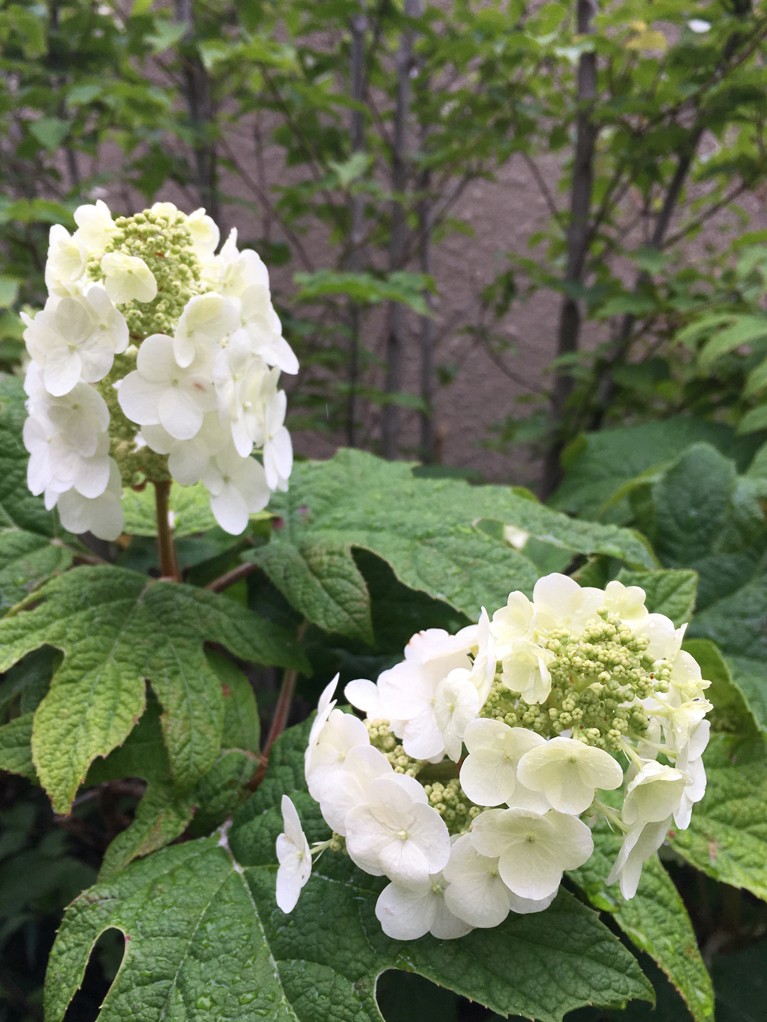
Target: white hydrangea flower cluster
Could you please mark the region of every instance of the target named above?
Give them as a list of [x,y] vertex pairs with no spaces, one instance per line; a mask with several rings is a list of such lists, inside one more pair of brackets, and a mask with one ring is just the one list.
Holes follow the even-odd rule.
[[[376,913],[387,936],[413,940],[429,932],[439,938],[459,937],[474,927],[495,927],[510,913],[543,911],[556,896],[564,871],[582,866],[593,853],[592,825],[601,817],[623,834],[623,845],[606,883],[618,883],[625,899],[635,895],[644,861],[660,847],[673,821],[680,830],[689,826],[692,808],[705,794],[706,778],[702,757],[709,738],[707,687],[696,660],[681,648],[684,631],[663,615],[647,613],[644,590],[613,581],[603,590],[581,586],[569,576],[554,573],[537,581],[532,602],[522,592],[511,593],[506,606],[455,635],[433,628],[412,636],[402,662],[381,674],[376,684],[360,679],[345,686],[346,699],[366,715],[365,721],[334,707],[335,679],[322,695],[305,756],[306,782],[334,836],[311,851],[343,847],[359,868],[391,881],[378,898]],[[310,873],[303,836],[286,857],[283,835],[277,883],[278,905],[291,912]]]
[[[279,387],[280,371],[295,375],[299,363],[284,337],[271,301],[267,269],[254,250],[238,251],[235,229],[216,255],[220,230],[202,208],[188,216],[166,201],[131,217],[115,218],[102,200],[75,210],[77,229],[73,236],[60,224],[51,228],[45,275],[49,295],[44,309],[32,318],[25,316],[25,340],[30,358],[25,387],[28,395],[24,442],[29,454],[28,485],[33,494],[44,494],[48,510],[57,504],[64,527],[77,533],[89,530],[102,539],[115,540],[122,532],[121,486],[174,479],[184,487],[202,481],[209,491],[212,511],[221,527],[234,535],[245,530],[249,514],[265,507],[272,489],[286,489],[293,459],[290,435],[285,427],[286,395]],[[263,464],[251,456],[255,450],[262,452]]]

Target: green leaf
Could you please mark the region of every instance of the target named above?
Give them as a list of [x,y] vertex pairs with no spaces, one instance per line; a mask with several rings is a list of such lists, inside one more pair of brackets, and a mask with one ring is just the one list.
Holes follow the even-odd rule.
[[491,611],[505,603],[509,592],[517,588],[530,592],[538,574],[533,562],[505,543],[497,541],[473,524],[483,518],[511,525],[572,554],[603,553],[623,559],[635,567],[654,567],[653,558],[642,541],[627,530],[572,520],[501,486],[472,487],[462,480],[439,478],[415,478],[407,463],[384,461],[357,450],[341,450],[330,462],[297,464],[288,494],[274,494],[270,507],[284,522],[274,530],[270,544],[246,555],[260,565],[290,602],[310,620],[328,630],[355,637],[369,636],[369,603],[363,581],[352,559],[351,548],[367,549],[390,564],[398,579],[411,588],[420,590],[475,619],[483,605]]
[[696,571],[681,569],[674,569],[651,572],[639,572],[622,569],[618,576],[618,580],[627,586],[640,586],[647,593],[646,606],[651,613],[660,613],[670,617],[676,627],[691,620],[694,609],[698,580]]
[[765,484],[755,477],[737,477],[734,464],[708,444],[694,444],[665,472],[653,487],[635,495],[631,502],[640,526],[651,539],[662,562],[671,567],[695,569],[699,573],[698,607],[704,611],[717,601],[735,592],[754,577],[767,545],[767,524],[761,502]]
[[6,276],[0,276],[0,309],[7,309],[13,306],[18,296],[19,286],[18,281]]
[[[512,916],[497,930],[477,931],[457,941],[438,941],[430,937],[404,944],[385,937],[374,915],[374,903],[384,882],[354,869],[346,856],[325,854],[319,861],[295,911],[287,917],[275,906],[274,838],[282,827],[277,808],[265,800],[264,791],[280,799],[278,778],[300,771],[307,732],[305,725],[285,734],[275,745],[269,779],[248,806],[248,837],[241,833],[238,845],[247,862],[237,866],[219,837],[173,846],[132,865],[108,884],[100,884],[81,895],[67,911],[51,955],[46,983],[46,1019],[59,1022],[81,982],[93,945],[103,931],[114,926],[128,937],[123,964],[102,1006],[100,1022],[132,1015],[150,1022],[170,1016],[189,1020],[270,1018],[278,1022],[382,1021],[375,999],[376,980],[385,969],[406,969],[473,998],[502,1014],[520,1014],[547,1022],[559,1022],[567,1011],[587,1003],[622,1006],[631,996],[652,1000],[652,990],[629,953],[590,911],[563,890],[548,911],[536,916]],[[312,838],[319,827],[315,817],[306,826]],[[299,810],[310,800],[305,792]]]
[[738,433],[742,435],[758,432],[767,428],[767,405],[763,404],[748,411],[741,420],[738,426]]
[[761,730],[767,733],[767,687],[765,683],[765,664],[767,660],[767,576],[761,575],[732,594],[719,600],[695,616],[688,633],[689,638],[709,639],[719,647],[737,688],[743,693],[753,716]]
[[192,818],[194,809],[194,793],[189,791],[176,792],[173,784],[160,722],[161,707],[152,700],[123,745],[115,749],[104,759],[95,760],[84,783],[88,787],[120,778],[135,777],[147,781],[147,787],[129,827],[114,838],[106,851],[99,875],[100,880],[109,880],[134,859],[148,854],[161,848],[183,833]]
[[192,836],[206,836],[223,823],[237,807],[248,790],[248,785],[262,760],[259,753],[260,722],[254,693],[250,683],[240,669],[224,656],[210,651],[205,651],[208,661],[220,680],[224,699],[224,723],[221,749],[218,759],[210,771],[205,774],[195,789],[194,796],[196,808],[189,830]]
[[147,787],[131,825],[114,839],[107,850],[99,876],[102,881],[114,876],[134,859],[164,847],[191,826],[193,836],[209,834],[235,809],[260,762],[257,758],[259,723],[255,700],[251,686],[241,671],[221,654],[206,651],[207,660],[221,682],[224,701],[224,722],[221,751],[212,768],[193,789],[180,791],[174,786],[160,722],[160,708],[156,701],[149,701],[142,717],[125,742],[103,760],[97,759],[90,768],[85,783],[86,787],[120,778],[135,777],[145,779]]
[[736,480],[736,466],[709,444],[699,443],[692,445],[653,488],[657,536],[655,546],[662,563],[674,566],[687,566],[709,553],[728,516]]
[[115,567],[79,567],[48,583],[39,593],[41,604],[31,611],[18,611],[0,621],[0,671],[45,643],[64,651],[64,662],[54,675],[49,692],[36,711],[33,741],[34,764],[57,812],[66,812],[94,757],[106,755],[124,741],[145,707],[145,679],[149,679],[163,707],[163,729],[175,783],[178,788],[191,788],[215,762],[220,748],[224,713],[221,685],[204,656],[203,642],[217,641],[241,658],[309,671],[307,662],[293,639],[283,630],[217,594],[174,583],[149,580],[144,576]]
[[[175,538],[180,538],[214,528],[217,524],[210,509],[209,493],[202,483],[187,487],[183,487],[174,482],[171,487],[169,502],[169,509],[173,516],[173,529]],[[124,532],[129,535],[150,536],[157,536],[156,510],[154,485],[148,483],[142,490],[126,489],[121,502],[125,519]]]
[[176,22],[163,18],[156,18],[154,24],[154,34],[147,36],[147,41],[150,45],[154,54],[159,54],[176,45],[183,37],[190,27],[186,22]]
[[699,364],[702,370],[708,370],[716,359],[742,345],[751,343],[767,336],[767,317],[761,316],[743,315],[738,317],[735,323],[713,335],[703,348],[699,356]]
[[687,346],[690,350],[694,350],[697,342],[709,335],[716,329],[726,324],[732,324],[737,317],[735,312],[724,312],[715,314],[698,319],[676,333],[674,340]]
[[25,777],[36,782],[37,776],[31,755],[31,742],[33,718],[33,713],[28,713],[14,719],[0,728],[0,770],[5,770]]
[[704,757],[708,781],[706,796],[695,808],[689,829],[670,833],[670,844],[684,859],[719,882],[747,889],[760,898],[767,899],[767,748],[762,738],[744,741],[739,735],[713,735]]
[[47,537],[21,530],[0,531],[0,615],[16,604],[51,576],[67,570],[72,565],[72,552],[65,547],[53,543]]
[[34,651],[26,656],[7,671],[0,685],[0,712],[4,711],[18,696],[20,712],[24,714],[35,710],[47,692],[53,672],[60,662],[61,655],[51,647],[46,646]]
[[226,748],[236,748],[255,753],[259,753],[260,743],[260,721],[254,693],[250,683],[243,673],[231,660],[219,653],[206,649],[206,659],[221,683],[224,702],[224,720],[223,743]]
[[748,374],[743,391],[743,397],[747,398],[752,396],[767,388],[767,359]]
[[70,122],[54,117],[42,117],[37,120],[28,122],[30,133],[47,149],[52,152],[58,149],[70,130]]
[[370,612],[370,600],[366,583],[352,558],[352,543],[318,539],[294,544],[282,541],[274,542],[246,556],[260,565],[280,591],[301,614],[328,633],[337,633],[372,644],[374,640]]
[[[550,501],[553,507],[587,518],[598,518],[603,507],[623,484],[677,457],[693,443],[701,441],[709,443],[727,457],[734,459],[740,471],[745,469],[759,445],[758,438],[737,438],[732,429],[722,424],[706,422],[689,416],[676,416],[665,420],[650,422],[637,426],[609,429],[580,436],[565,452],[563,459],[566,469],[565,479]],[[611,512],[610,519],[628,522],[631,514],[625,504]]]
[[700,666],[703,678],[712,683],[706,691],[706,698],[713,703],[714,709],[709,715],[714,732],[731,732],[743,737],[754,737],[758,732],[759,728],[744,694],[734,679],[727,663],[717,646],[708,639],[689,638],[683,644],[683,649],[692,655]]
[[612,834],[603,822],[593,832],[595,851],[585,865],[568,874],[596,908],[610,913],[635,946],[650,954],[682,996],[696,1022],[708,1022],[714,1018],[714,998],[711,980],[701,957],[692,923],[676,888],[656,855],[645,862],[637,893],[631,901],[623,899],[617,885],[606,886],[604,882],[618,854],[621,844],[621,835]]
[[391,273],[387,278],[377,277],[368,272],[340,272],[328,269],[323,269],[310,273],[296,272],[293,279],[300,289],[293,299],[300,302],[312,302],[322,297],[344,295],[358,303],[373,305],[386,301],[400,302],[420,315],[429,316],[433,315],[423,296],[423,291],[434,291],[433,280],[427,275],[404,272]]

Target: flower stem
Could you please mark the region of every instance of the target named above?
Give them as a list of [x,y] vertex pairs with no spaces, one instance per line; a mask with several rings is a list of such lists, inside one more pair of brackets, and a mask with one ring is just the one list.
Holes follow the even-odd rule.
[[158,548],[159,552],[161,576],[180,583],[181,579],[169,517],[169,506],[170,480],[165,481],[154,481],[156,502],[156,509],[158,536]]

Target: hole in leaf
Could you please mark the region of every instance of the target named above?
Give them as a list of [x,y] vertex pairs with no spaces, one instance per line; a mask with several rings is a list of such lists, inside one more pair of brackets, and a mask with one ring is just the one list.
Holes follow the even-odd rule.
[[121,965],[125,948],[125,939],[122,932],[113,927],[101,934],[93,948],[81,988],[76,993],[66,1012],[64,1022],[96,1022],[102,1004]]

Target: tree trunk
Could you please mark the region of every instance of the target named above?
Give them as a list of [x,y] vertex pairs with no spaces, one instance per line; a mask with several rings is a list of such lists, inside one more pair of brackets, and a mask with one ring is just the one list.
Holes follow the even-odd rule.
[[187,30],[180,44],[179,53],[184,81],[184,97],[193,138],[193,156],[196,184],[202,204],[223,233],[218,187],[217,155],[215,143],[208,135],[215,120],[215,112],[212,98],[210,77],[194,48],[195,30],[193,0],[175,0],[175,21],[187,24]]
[[[393,193],[389,253],[389,270],[394,271],[402,269],[407,239],[406,208],[402,198],[407,186],[408,171],[407,160],[407,129],[410,109],[413,30],[407,26],[402,33],[396,62],[397,74],[397,85],[392,152],[391,186]],[[405,311],[401,303],[389,302],[385,357],[387,368],[385,389],[388,396],[398,393],[401,388],[405,330]],[[388,403],[383,406],[382,425],[382,452],[385,458],[393,459],[397,456],[399,444],[399,409],[396,404]],[[421,0],[405,0],[405,15],[410,18],[422,16]]]
[[[579,348],[581,324],[580,302],[572,292],[582,281],[589,240],[589,224],[592,200],[594,152],[599,129],[593,121],[593,109],[596,99],[596,53],[582,52],[579,59],[577,90],[576,144],[572,176],[570,214],[567,242],[567,264],[565,276],[565,295],[562,302],[558,332],[557,357],[574,354]],[[562,476],[560,457],[566,442],[563,427],[565,409],[574,385],[573,375],[565,366],[557,370],[551,400],[551,414],[553,433],[545,456],[541,495],[544,500],[557,488]],[[577,0],[577,26],[579,35],[592,34],[593,0]]]
[[[346,439],[349,447],[357,446],[358,390],[360,370],[360,339],[362,311],[358,303],[351,302],[349,312],[350,348],[349,355]],[[359,103],[363,102],[365,91],[365,34],[368,27],[362,0],[359,12],[351,18],[350,89],[351,99]],[[356,191],[350,199],[351,246],[348,264],[349,271],[358,272],[361,268],[361,247],[364,225],[364,196]],[[365,134],[364,111],[353,108],[350,119],[350,138],[352,155],[364,151]]]

